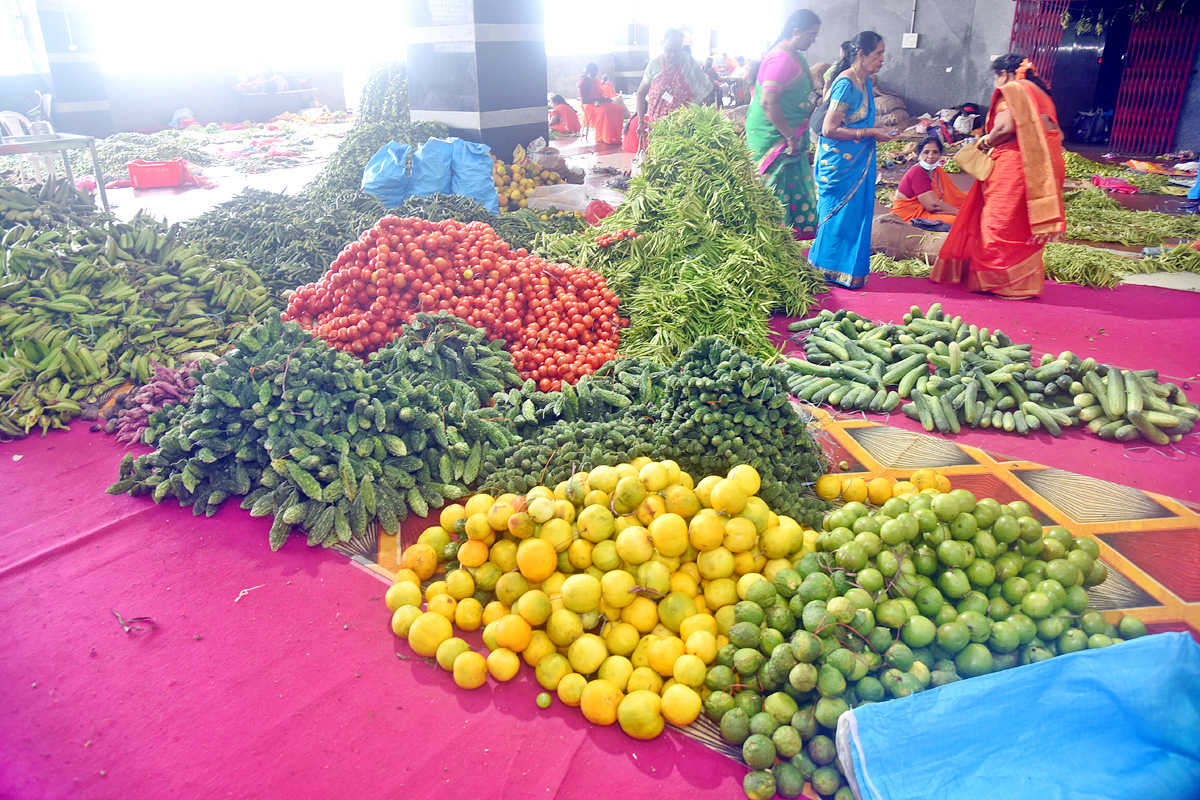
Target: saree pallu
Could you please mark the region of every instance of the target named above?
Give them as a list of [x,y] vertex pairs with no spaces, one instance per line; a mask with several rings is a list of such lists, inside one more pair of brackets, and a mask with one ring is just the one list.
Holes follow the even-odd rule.
[[988,292],[1011,299],[1023,299],[1041,295],[1045,276],[1043,257],[1045,243],[1065,231],[1061,189],[1065,174],[1060,132],[1044,130],[1040,114],[1045,114],[1057,122],[1052,102],[1035,84],[1016,80],[995,91],[987,125],[990,130],[996,113],[1007,106],[1017,125],[1017,137],[992,150],[995,165],[989,179],[973,185],[930,275],[933,281],[943,283],[961,283],[968,291]]
[[[807,148],[808,137],[807,126],[813,107],[813,86],[807,65],[798,53],[773,51],[764,59],[758,74],[758,83],[746,120],[747,145],[757,159],[758,170],[784,207],[787,225],[792,227],[796,238],[804,240],[815,238],[817,227],[817,194]],[[766,116],[761,104],[764,86],[778,92],[780,106],[789,125],[797,130],[802,152],[788,155],[786,141]]]
[[[875,139],[865,138],[859,141],[830,139],[819,136],[815,168],[818,196],[818,224],[817,235],[809,255],[809,261],[824,274],[828,281],[850,288],[865,286],[869,274],[870,240],[875,198],[876,168]],[[865,91],[861,91],[847,78],[840,78],[835,83],[830,96],[830,109],[847,109],[841,126],[857,130],[875,127],[875,110],[871,80],[866,80]]]

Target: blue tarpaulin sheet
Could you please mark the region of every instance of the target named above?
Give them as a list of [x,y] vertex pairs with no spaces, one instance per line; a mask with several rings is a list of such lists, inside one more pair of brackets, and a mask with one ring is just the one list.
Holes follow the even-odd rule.
[[960,800],[1197,800],[1200,796],[1200,645],[1186,633],[1166,633],[1139,638],[1101,649],[1086,650],[933,689],[906,698],[860,706],[839,718],[837,738],[840,760],[861,800]]

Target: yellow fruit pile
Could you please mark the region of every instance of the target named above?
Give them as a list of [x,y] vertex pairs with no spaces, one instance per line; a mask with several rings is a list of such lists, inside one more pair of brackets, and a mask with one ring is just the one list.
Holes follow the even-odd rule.
[[[402,553],[396,581],[386,594],[393,629],[418,655],[435,658],[461,688],[477,688],[488,680],[507,681],[517,674],[521,660],[534,669],[538,683],[595,724],[619,724],[628,735],[642,740],[658,736],[665,724],[688,725],[701,713],[706,673],[735,621],[734,606],[755,582],[770,578],[814,549],[817,534],[785,516],[776,516],[757,495],[761,479],[754,468],[739,464],[726,477],[710,476],[697,483],[674,462],[639,458],[627,464],[578,473],[553,489],[537,486],[525,495],[478,496],[444,509],[439,522]],[[486,657],[455,636],[454,626],[465,632],[482,629]],[[435,577],[441,554],[455,550],[458,564],[421,591],[421,583]]]
[[832,474],[824,474],[817,480],[814,490],[818,497],[827,500],[841,499],[847,502],[869,502],[876,505],[881,505],[889,499],[928,489],[933,489],[943,493],[950,491],[951,485],[949,479],[932,469],[925,468],[916,470],[908,480],[898,480],[887,477],[878,477],[868,480],[861,477]]
[[494,181],[498,194],[498,198],[501,212],[518,210],[527,206],[527,199],[537,187],[562,184],[564,181],[557,172],[545,170],[535,162],[527,160],[509,165],[498,159],[494,159]]

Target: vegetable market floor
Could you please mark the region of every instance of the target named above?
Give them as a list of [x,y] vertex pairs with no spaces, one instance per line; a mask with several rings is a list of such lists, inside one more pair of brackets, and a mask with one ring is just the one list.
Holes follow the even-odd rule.
[[[308,548],[297,536],[275,554],[266,546],[269,523],[229,504],[211,519],[193,517],[188,509],[105,493],[125,447],[78,424],[74,430],[0,445],[0,636],[6,647],[1,663],[0,796],[33,800],[62,797],[119,798],[155,796],[308,797],[581,797],[630,790],[637,796],[740,797],[744,766],[675,731],[637,744],[616,727],[598,728],[559,703],[542,712],[532,702],[538,688],[527,668],[512,682],[467,693],[391,635],[381,579],[394,567],[396,537],[347,553]],[[850,469],[903,475],[922,465],[942,465],[953,484],[996,496],[1019,495],[1037,506],[1044,518],[1099,538],[1113,577],[1097,601],[1148,620],[1153,630],[1200,629],[1200,498],[1197,434],[1170,448],[1122,445],[1070,430],[1062,440],[973,430],[954,439],[925,435],[903,415],[833,420],[819,413],[823,445]],[[896,320],[911,306],[941,301],[952,312],[1035,345],[1035,352],[1070,350],[1135,369],[1152,367],[1177,383],[1197,380],[1200,321],[1191,296],[1159,285],[1096,290],[1052,283],[1038,300],[1015,304],[912,278],[872,278],[864,290],[833,289],[821,305]],[[141,207],[174,220],[190,218],[248,185],[296,191],[316,170],[314,165],[250,176],[230,175],[214,190],[113,191],[119,216],[131,216]],[[425,524],[414,518],[401,536],[415,536]],[[580,165],[595,153],[565,154]]]

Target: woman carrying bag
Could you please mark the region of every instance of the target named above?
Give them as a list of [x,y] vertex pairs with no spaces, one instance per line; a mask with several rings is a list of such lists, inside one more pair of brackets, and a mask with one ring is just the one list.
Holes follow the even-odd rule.
[[1042,294],[1045,275],[1043,253],[1046,242],[1061,237],[1066,228],[1062,194],[1065,166],[1056,111],[1046,86],[1028,60],[1011,53],[992,61],[995,88],[985,126],[988,132],[975,146],[968,145],[956,158],[964,170],[977,177],[932,270],[931,279],[941,283],[960,283],[970,291],[989,292],[1008,299],[1027,299]]

